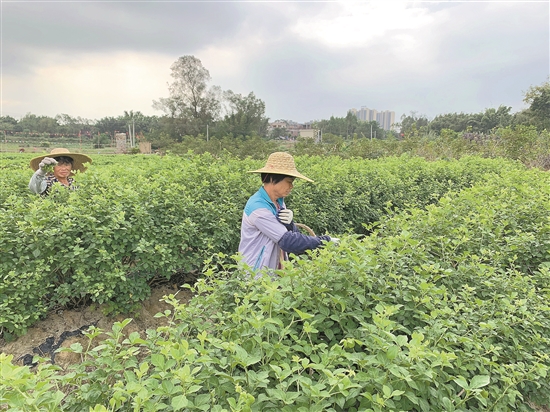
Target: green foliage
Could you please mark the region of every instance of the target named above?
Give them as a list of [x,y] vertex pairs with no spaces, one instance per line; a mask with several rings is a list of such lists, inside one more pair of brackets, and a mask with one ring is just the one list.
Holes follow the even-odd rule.
[[228,112],[224,117],[223,121],[219,122],[216,127],[218,137],[231,135],[236,137],[253,136],[266,136],[267,132],[268,120],[265,116],[265,103],[251,92],[246,97],[228,90],[224,94],[224,98],[228,103]]
[[414,138],[419,137],[420,133],[423,134],[427,132],[429,122],[425,115],[417,115],[414,111],[409,115],[401,115],[401,123],[396,124],[400,130],[400,136],[408,138]]
[[171,66],[171,74],[173,81],[169,86],[169,97],[160,99],[154,102],[154,107],[165,112],[172,137],[187,135],[197,135],[206,129],[207,125],[218,119],[221,106],[218,96],[220,92],[219,87],[207,87],[211,78],[208,70],[204,67],[199,59],[190,55],[179,57]]
[[327,120],[322,120],[314,122],[312,126],[322,131],[322,138],[324,142],[326,140],[327,134],[337,136],[344,139],[349,139],[354,136],[360,138],[369,138],[373,137],[384,138],[391,134],[391,132],[386,131],[375,121],[365,122],[367,121],[359,121],[357,117],[352,112],[348,112],[346,117],[336,117],[332,116]]
[[468,133],[459,133],[449,129],[442,129],[438,137],[435,133],[423,134],[413,127],[404,139],[396,139],[392,137],[385,139],[361,139],[343,140],[337,136],[329,135],[329,141],[319,145],[311,139],[299,139],[291,150],[295,154],[301,156],[338,156],[345,159],[356,157],[367,159],[374,159],[401,155],[418,156],[428,160],[436,160],[459,159],[463,157],[475,156],[491,158],[503,158],[518,160],[531,167],[538,167],[546,170],[550,169],[550,156],[548,155],[550,146],[550,131],[537,131],[535,126],[517,125],[494,129],[490,134]]
[[444,128],[458,132],[470,132],[486,134],[490,134],[494,129],[508,127],[512,122],[513,117],[510,113],[511,107],[500,105],[497,109],[491,108],[487,109],[483,112],[475,114],[455,113],[439,115],[434,118],[429,124],[429,130],[434,131],[439,134]]
[[32,371],[27,367],[16,366],[12,363],[13,355],[7,355],[0,353],[0,406],[3,410],[7,404],[9,411],[15,412],[44,411],[54,411],[61,410],[60,406],[65,395],[62,390],[62,382],[65,378],[58,374],[59,368],[41,363],[38,367],[36,371]]
[[[303,169],[308,171],[308,176],[315,180],[315,184],[296,183],[297,186],[287,198],[287,203],[293,210],[298,219],[309,226],[317,233],[341,233],[349,231],[358,234],[367,234],[366,226],[376,222],[389,213],[413,206],[425,207],[436,202],[449,191],[459,191],[485,179],[486,173],[499,173],[503,165],[502,161],[487,160],[476,158],[464,158],[458,161],[427,162],[421,158],[408,156],[392,157],[368,161],[353,158],[342,162],[337,156],[323,158],[322,162],[319,157],[302,158]],[[506,162],[506,169],[523,169],[522,165]]]
[[[182,156],[98,156],[86,173],[76,175],[78,191],[68,191],[59,185],[46,199],[30,194],[26,187],[31,171],[25,167],[21,157],[12,157],[13,169],[8,169],[10,178],[2,181],[0,201],[0,271],[6,275],[0,285],[0,328],[6,334],[21,334],[52,308],[73,307],[92,302],[104,305],[105,311],[131,313],[149,294],[149,284],[155,280],[171,278],[174,274],[198,271],[210,254],[220,252],[230,255],[237,251],[242,210],[248,198],[261,185],[258,176],[246,172],[261,167],[270,149],[266,147],[261,160],[238,160],[225,154],[217,158],[209,154],[195,155],[190,152]],[[287,201],[299,222],[307,224],[317,233],[368,233],[368,227],[386,215],[412,206],[423,207],[436,202],[449,191],[462,189],[484,179],[487,172],[498,173],[505,165],[508,170],[521,169],[520,165],[476,158],[428,163],[420,158],[400,157],[366,162],[360,159],[343,160],[339,158],[296,157],[300,169],[317,182],[313,185],[299,182]]]
[[[340,221],[337,213],[362,192],[350,193],[351,187],[362,182],[361,191],[381,186],[380,192],[396,199],[365,236],[341,235],[342,243],[294,257],[273,277],[251,278],[239,258],[211,252],[202,277],[190,288],[196,296],[185,306],[172,295],[165,298],[175,308],[162,314],[170,324],[147,332],[146,336],[123,331],[130,319],[115,324],[104,341],[102,330],[91,328],[86,345],[76,344],[65,350],[80,354],[82,362],[61,373],[52,365],[41,364],[36,374],[11,365],[11,358],[0,356],[0,365],[9,375],[0,377],[1,400],[11,410],[31,410],[106,411],[206,410],[214,411],[529,411],[528,401],[550,405],[550,319],[548,315],[550,264],[550,177],[539,169],[527,170],[517,163],[477,158],[430,163],[417,158],[395,158],[371,162],[303,157],[296,159],[299,167],[319,183],[297,186],[294,201],[305,207],[327,191],[330,197],[317,199],[323,206],[336,206],[338,224],[344,227],[354,214],[363,213],[368,222],[368,210],[347,210]],[[254,188],[259,182],[242,176],[260,162],[190,156],[184,159],[144,157],[136,170],[123,157],[112,158],[110,168],[80,176],[80,192],[104,189],[93,201],[108,197],[97,209],[118,206],[117,197],[130,205],[123,213],[105,213],[105,227],[115,227],[107,219],[113,217],[131,243],[135,229],[126,219],[141,219],[165,230],[162,237],[142,230],[140,239],[153,237],[151,244],[141,244],[143,251],[173,237],[169,224],[177,213],[194,207],[184,228],[194,224],[205,230],[220,200],[227,205],[234,194],[224,188]],[[106,171],[122,181],[114,194],[108,186],[92,185]],[[224,250],[223,234],[214,229],[204,237],[215,246],[210,251]],[[169,243],[160,244],[154,267],[163,266]],[[135,269],[150,262],[145,252],[140,254]],[[130,186],[125,179],[126,169],[132,169],[132,179],[140,184]],[[180,185],[195,181],[192,197]],[[70,195],[55,206],[70,205],[77,201]],[[224,208],[225,220],[240,219],[240,206],[232,218]],[[319,194],[306,190],[327,184]],[[191,248],[207,246],[188,241]],[[146,183],[148,198],[139,189]],[[92,208],[90,217],[100,215]],[[295,216],[304,210],[295,207]],[[65,220],[72,220],[64,209]]]
[[188,136],[183,137],[181,143],[170,144],[167,148],[174,154],[184,155],[190,152],[197,154],[204,154],[208,153],[217,158],[222,157],[235,157],[241,159],[251,158],[264,160],[272,153],[276,151],[282,151],[278,143],[274,141],[269,141],[256,136],[236,137],[238,138],[226,137],[222,138],[212,137],[207,138],[200,134],[198,137]]
[[529,106],[527,113],[530,122],[536,126],[540,130],[545,130],[550,131],[550,80],[548,80],[539,86],[531,86],[525,94],[524,96],[524,100]]

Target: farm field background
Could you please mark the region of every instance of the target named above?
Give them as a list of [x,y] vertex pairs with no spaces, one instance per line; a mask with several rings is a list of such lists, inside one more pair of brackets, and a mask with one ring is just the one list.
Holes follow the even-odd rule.
[[[287,201],[297,220],[318,232],[340,236],[342,244],[294,258],[275,279],[250,280],[234,255],[238,247],[241,211],[248,197],[259,187],[258,177],[245,172],[261,167],[263,160],[189,154],[181,156],[94,156],[90,170],[77,176],[79,191],[58,190],[44,200],[27,192],[30,154],[0,154],[3,178],[0,184],[1,229],[0,236],[0,326],[4,341],[14,340],[51,311],[97,303],[107,314],[131,316],[151,293],[150,285],[193,273],[197,279],[190,287],[194,298],[185,303],[169,298],[174,308],[165,314],[166,325],[141,335],[124,332],[127,320],[114,325],[107,339],[98,340],[99,332],[90,332],[90,346],[76,344],[70,349],[84,360],[62,370],[44,363],[34,372],[2,356],[4,403],[15,410],[28,403],[55,410],[159,410],[259,410],[263,411],[446,410],[527,410],[550,403],[548,381],[550,326],[548,309],[550,188],[548,173],[510,160],[474,157],[430,162],[410,155],[373,160],[320,156],[296,156],[297,167],[316,183],[298,183]],[[16,379],[21,390],[42,379],[43,389],[14,391]]]

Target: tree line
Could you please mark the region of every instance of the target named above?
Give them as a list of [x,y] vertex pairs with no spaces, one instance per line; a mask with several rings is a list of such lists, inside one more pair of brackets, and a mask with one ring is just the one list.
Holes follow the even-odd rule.
[[[129,132],[129,126],[136,135],[152,143],[153,148],[162,148],[194,138],[239,139],[259,138],[268,140],[289,136],[289,131],[283,128],[269,128],[265,103],[252,92],[244,95],[228,90],[224,91],[218,86],[210,85],[211,78],[209,72],[195,56],[185,55],[171,65],[172,82],[168,88],[169,96],[153,101],[153,107],[163,112],[162,116],[147,116],[138,111],[125,111],[122,115],[94,120],[62,114],[51,117],[28,113],[18,120],[10,116],[0,116],[0,128],[6,137],[12,135],[49,138],[60,137],[77,137],[97,140],[97,143],[108,143],[115,132]],[[535,126],[538,131],[550,130],[550,79],[538,86],[531,86],[524,94],[524,100],[530,107],[517,113],[511,113],[511,107],[489,108],[480,113],[453,113],[441,114],[430,120],[425,116],[412,112],[408,115],[403,115],[392,131],[386,131],[375,121],[368,122],[360,121],[349,111],[346,116],[314,121],[312,127],[319,130],[327,139],[378,139],[415,137],[429,135],[438,136],[445,130],[474,135],[486,135],[499,128],[520,126]]]

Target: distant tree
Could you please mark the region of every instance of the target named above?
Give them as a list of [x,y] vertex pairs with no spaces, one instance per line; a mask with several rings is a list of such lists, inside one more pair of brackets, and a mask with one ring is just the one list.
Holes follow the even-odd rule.
[[355,115],[351,112],[348,112],[346,117],[337,117],[331,116],[331,118],[327,120],[322,120],[315,122],[313,126],[318,129],[322,130],[323,135],[329,133],[336,136],[339,136],[344,139],[363,138],[384,138],[386,135],[386,131],[382,129],[377,121],[359,121]]
[[355,129],[354,134],[359,138],[365,138],[370,139],[372,138],[381,139],[386,137],[387,131],[383,130],[378,122],[373,120],[374,121],[362,121],[358,122],[357,126]]
[[350,111],[349,110],[345,118],[346,129],[346,133],[345,137],[348,138],[354,135],[355,132],[358,127],[359,122],[357,116],[355,115]]
[[529,109],[525,109],[520,111],[513,114],[512,117],[511,122],[511,126],[525,125],[526,126],[530,125],[532,122],[532,118],[531,113]]
[[205,132],[206,125],[211,124],[218,119],[220,110],[220,99],[221,89],[216,86],[209,88],[208,83],[211,79],[208,70],[204,68],[200,60],[193,56],[187,55],[179,58],[171,67],[173,81],[169,86],[169,97],[160,99],[153,102],[153,107],[162,111],[172,120],[164,124],[171,130],[169,131],[179,138],[184,135],[197,135]]
[[350,127],[350,122],[348,117],[336,117],[332,116],[328,119],[325,119],[315,122],[312,126],[317,129],[321,130],[323,135],[330,134],[335,136],[339,136],[343,138],[353,135],[354,127]]
[[281,127],[277,127],[270,130],[268,137],[270,139],[277,139],[281,137],[288,138],[290,135],[289,130],[288,132],[287,128]]
[[491,108],[487,109],[482,113],[478,123],[477,130],[473,129],[476,131],[487,134],[493,130],[497,128],[501,128],[509,126],[511,122],[512,116],[510,113],[511,107],[501,105],[498,109]]
[[395,125],[400,129],[400,134],[404,137],[415,137],[419,135],[427,132],[429,121],[425,115],[417,115],[417,113],[413,111],[408,115],[403,114],[401,117],[401,122]]
[[67,114],[58,114],[55,118],[59,126],[58,130],[57,132],[64,135],[69,135],[76,136],[80,133],[91,134],[92,122],[89,120],[78,117],[73,117]]
[[139,111],[135,112],[131,110],[132,111],[124,111],[123,115],[119,117],[119,120],[126,122],[127,126],[131,125],[136,134],[144,134],[149,133],[159,128],[159,116],[147,116]]
[[529,107],[526,114],[530,117],[531,123],[539,130],[550,130],[550,80],[548,80],[539,86],[532,86],[525,92],[523,101],[529,105]]
[[267,137],[267,128],[269,119],[265,117],[265,103],[251,92],[246,97],[229,90],[223,93],[225,105],[226,113],[223,120],[218,123],[217,130],[218,135],[249,136],[256,135],[262,137]]
[[43,116],[38,116],[31,113],[27,113],[19,122],[20,127],[25,131],[25,130],[30,133],[53,133],[57,128],[59,126],[56,119],[51,117]]
[[510,126],[513,117],[510,113],[511,107],[501,105],[497,109],[489,108],[482,112],[474,114],[458,113],[449,113],[436,116],[429,124],[429,130],[438,134],[443,130],[451,130],[455,132],[471,132],[488,134],[496,128]]
[[114,132],[127,132],[127,120],[122,116],[118,117],[105,117],[100,119],[96,121],[95,125],[95,129],[100,133],[104,133],[108,134],[112,137]]
[[429,130],[434,132],[440,134],[442,130],[451,130],[455,132],[460,132],[468,130],[468,127],[472,128],[477,125],[477,120],[471,118],[471,115],[463,113],[449,113],[445,114],[437,115],[429,124]]
[[5,132],[3,133],[7,134],[11,134],[14,132],[20,131],[21,129],[16,119],[10,116],[1,116],[0,119],[0,130]]

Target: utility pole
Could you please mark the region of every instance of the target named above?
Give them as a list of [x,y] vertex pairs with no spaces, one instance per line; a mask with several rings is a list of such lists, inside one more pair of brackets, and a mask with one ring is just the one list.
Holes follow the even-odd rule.
[[371,122],[370,129],[370,140],[372,140],[372,124]]
[[207,123],[207,143],[209,140],[209,127]]

